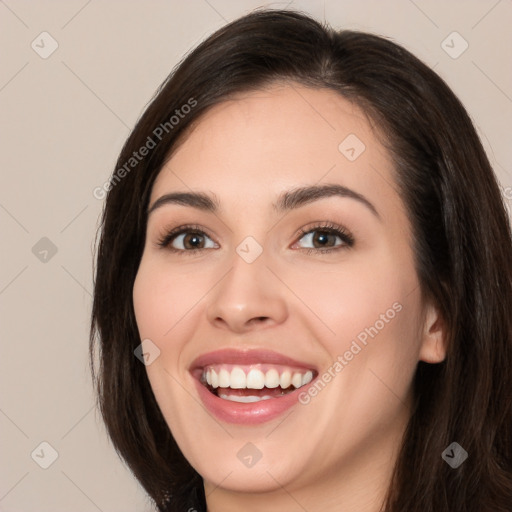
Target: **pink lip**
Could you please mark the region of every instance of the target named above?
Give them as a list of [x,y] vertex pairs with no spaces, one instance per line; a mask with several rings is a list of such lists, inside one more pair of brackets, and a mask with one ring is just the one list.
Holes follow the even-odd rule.
[[[253,350],[243,351],[231,349],[225,349],[205,354],[197,358],[190,366],[190,371],[194,379],[195,385],[201,400],[207,409],[220,420],[230,423],[243,424],[260,424],[271,420],[279,416],[298,402],[298,395],[314,383],[318,373],[314,367],[307,364],[282,355],[272,351],[262,350]],[[308,385],[282,396],[253,403],[243,403],[230,401],[222,399],[210,392],[200,381],[202,370],[205,366],[221,363],[247,365],[260,363],[267,364],[285,365],[314,371],[315,377]]]
[[216,351],[204,354],[194,360],[190,367],[191,371],[213,364],[222,364],[220,363],[247,365],[260,363],[267,364],[272,364],[289,366],[301,368],[308,370],[312,369],[316,370],[316,368],[307,363],[298,361],[273,351],[256,349],[250,350],[221,349]]

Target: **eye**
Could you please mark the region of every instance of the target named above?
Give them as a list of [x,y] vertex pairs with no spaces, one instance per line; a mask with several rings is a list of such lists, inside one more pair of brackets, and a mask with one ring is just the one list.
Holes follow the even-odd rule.
[[[355,241],[351,233],[344,228],[330,223],[324,223],[320,225],[313,226],[307,229],[301,229],[298,235],[301,241],[303,238],[308,243],[312,243],[314,247],[313,248],[305,249],[307,254],[315,253],[319,253],[323,254],[341,250],[352,247]],[[341,242],[336,243],[336,238]]]
[[[307,254],[316,253],[324,254],[349,248],[353,246],[355,241],[352,235],[344,228],[331,223],[323,223],[323,224],[310,227],[307,229],[301,229],[296,236],[301,240],[304,239],[307,243],[311,243],[315,246],[311,248],[298,247],[304,250]],[[199,226],[193,225],[184,225],[163,234],[157,242],[157,246],[181,254],[194,254],[204,249],[210,249],[218,247],[209,236]],[[293,247],[296,246],[298,242]]]
[[[162,248],[167,248],[167,249],[177,253],[193,253],[199,250],[218,247],[202,229],[197,226],[189,226],[181,226],[166,233],[158,240],[157,245]],[[211,240],[209,246],[206,239]]]

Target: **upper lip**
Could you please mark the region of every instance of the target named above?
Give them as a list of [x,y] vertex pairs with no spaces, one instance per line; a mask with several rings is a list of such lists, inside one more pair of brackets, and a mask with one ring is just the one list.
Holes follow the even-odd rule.
[[190,367],[191,371],[204,368],[210,365],[217,364],[231,364],[248,365],[261,363],[262,364],[272,364],[302,368],[309,370],[317,370],[312,364],[299,361],[274,351],[262,349],[257,349],[243,350],[226,348],[203,354],[196,358],[192,363]]

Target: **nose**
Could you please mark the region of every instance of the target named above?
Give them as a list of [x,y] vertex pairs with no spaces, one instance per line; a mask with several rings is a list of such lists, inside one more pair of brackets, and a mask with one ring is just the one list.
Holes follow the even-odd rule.
[[263,252],[253,263],[248,263],[236,254],[233,256],[231,268],[208,295],[209,301],[206,314],[210,323],[216,327],[225,329],[239,334],[256,329],[280,324],[284,322],[288,314],[284,286],[267,267]]

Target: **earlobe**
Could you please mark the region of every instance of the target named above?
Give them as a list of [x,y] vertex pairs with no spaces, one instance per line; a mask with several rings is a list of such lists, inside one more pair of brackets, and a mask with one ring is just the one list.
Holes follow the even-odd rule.
[[444,321],[438,310],[438,308],[433,305],[429,305],[426,312],[423,330],[422,343],[419,356],[419,359],[428,363],[440,363],[446,358],[446,330]]

